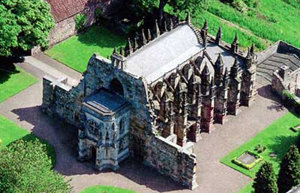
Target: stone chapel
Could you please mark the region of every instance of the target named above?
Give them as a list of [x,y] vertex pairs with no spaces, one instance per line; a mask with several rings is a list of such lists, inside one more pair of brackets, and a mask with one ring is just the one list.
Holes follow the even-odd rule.
[[43,110],[50,115],[58,116],[78,129],[78,160],[92,160],[98,170],[106,168],[117,170],[120,162],[130,156],[142,161],[146,165],[154,168],[159,172],[192,189],[197,188],[196,177],[196,156],[193,152],[193,144],[199,140],[202,132],[213,132],[215,123],[223,124],[226,120],[226,114],[237,115],[241,106],[250,106],[256,94],[255,84],[256,70],[256,65],[254,61],[254,49],[253,45],[245,56],[239,49],[238,37],[236,36],[232,44],[227,44],[222,41],[222,31],[220,27],[216,37],[209,35],[207,21],[201,29],[197,29],[192,25],[189,15],[185,21],[167,20],[162,28],[158,27],[157,22],[154,29],[142,30],[141,34],[133,40],[128,39],[127,46],[119,51],[115,49],[109,60],[95,53],[91,58],[83,78],[77,86],[68,85],[67,80],[55,80],[50,77],[43,77]]

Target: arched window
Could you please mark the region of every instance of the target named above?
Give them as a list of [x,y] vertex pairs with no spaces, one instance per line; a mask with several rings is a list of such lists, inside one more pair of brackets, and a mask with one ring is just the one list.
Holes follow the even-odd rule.
[[111,91],[116,93],[122,96],[124,96],[124,92],[122,84],[116,79],[116,78],[112,80],[110,85],[110,89]]

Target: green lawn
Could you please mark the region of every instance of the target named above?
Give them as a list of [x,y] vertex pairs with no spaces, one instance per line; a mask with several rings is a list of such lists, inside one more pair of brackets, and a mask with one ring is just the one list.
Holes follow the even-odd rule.
[[121,46],[125,46],[126,42],[126,38],[119,35],[113,33],[106,28],[97,26],[93,26],[87,30],[87,32],[74,36],[58,44],[51,49],[45,52],[50,56],[55,59],[80,72],[84,72],[86,69],[89,60],[94,53],[98,53],[104,57],[110,57],[115,47],[119,48]]
[[136,193],[136,192],[131,190],[123,189],[117,187],[107,186],[98,185],[96,186],[89,187],[82,191],[81,193]]
[[22,139],[26,141],[34,140],[38,139],[40,142],[45,144],[46,146],[46,150],[48,155],[51,159],[53,167],[54,165],[55,167],[56,159],[56,155],[54,147],[44,140],[38,138],[33,134],[26,130],[20,127],[13,122],[0,115],[0,138],[2,142],[0,146],[0,148],[8,145],[14,142],[14,141]]
[[[267,148],[264,152],[260,154],[264,159],[262,160],[266,161],[271,162],[276,172],[278,172],[281,159],[282,159],[288,149],[289,149],[290,145],[295,144],[297,139],[298,133],[292,132],[289,127],[300,124],[300,119],[292,113],[288,113],[276,121],[247,142],[227,155],[221,159],[221,163],[222,163],[254,179],[256,173],[260,167],[263,162],[256,165],[253,169],[249,170],[243,168],[233,163],[232,160],[236,157],[240,156],[244,152],[248,150],[253,152],[255,148],[259,143]],[[251,185],[249,185],[246,187],[240,192],[247,193],[251,191]],[[277,158],[272,158],[268,155],[273,152],[277,154]]]
[[22,68],[16,67],[16,70],[12,71],[8,70],[5,70],[0,67],[0,102],[2,102],[12,96],[18,93],[33,84],[37,82],[37,79],[21,69]]

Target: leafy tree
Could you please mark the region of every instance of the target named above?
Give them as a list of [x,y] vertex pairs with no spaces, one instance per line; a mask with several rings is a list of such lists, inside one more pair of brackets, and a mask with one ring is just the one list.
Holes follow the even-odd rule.
[[20,49],[26,51],[31,49],[35,46],[48,47],[48,36],[51,30],[54,26],[54,20],[50,12],[50,7],[48,3],[44,1],[38,0],[1,0],[0,5],[0,56],[9,56],[13,55],[16,50]]
[[0,152],[0,192],[5,193],[12,193],[10,192],[19,193],[46,192],[51,192],[66,193],[71,191],[70,185],[64,180],[63,176],[52,170],[51,169],[51,162],[46,153],[46,146],[37,140],[25,142],[24,140],[20,140],[4,148]]
[[273,167],[271,163],[265,162],[260,168],[258,172],[256,173],[256,177],[254,180],[253,186],[254,190],[255,193],[278,193],[278,189],[276,181],[276,176]]
[[285,193],[285,192],[289,191],[292,187],[297,185],[300,184],[300,156],[299,151],[295,145],[292,145],[289,150],[284,157],[281,163],[280,168],[278,182],[279,192]]
[[148,10],[153,11],[154,8],[158,7],[159,12],[157,17],[160,24],[161,24],[163,17],[164,9],[167,4],[171,6],[174,10],[176,12],[182,11],[186,11],[188,10],[193,11],[193,7],[203,0],[135,0],[135,3],[140,7],[145,10]]
[[12,11],[5,9],[7,8],[0,4],[0,56],[7,56],[11,55],[11,48],[14,48],[18,46],[18,34],[20,33],[21,29],[19,25],[17,24],[15,15],[10,12]]

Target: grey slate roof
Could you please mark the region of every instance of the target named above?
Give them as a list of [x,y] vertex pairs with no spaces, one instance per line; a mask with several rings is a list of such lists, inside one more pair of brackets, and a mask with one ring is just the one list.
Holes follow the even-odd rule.
[[128,105],[129,105],[123,98],[115,94],[104,89],[101,89],[99,92],[86,98],[84,101],[83,105],[84,105],[94,110],[95,111],[99,112],[104,115],[113,115],[114,113]]
[[[227,50],[217,45],[218,44],[209,43],[207,46],[206,51],[211,58],[213,62],[214,63],[215,63],[218,57],[219,53],[221,53],[224,64],[224,67],[228,68],[228,71],[230,67],[231,68],[234,63],[235,59],[235,58],[234,54]],[[243,63],[242,59],[239,56],[238,58],[238,62],[239,62],[241,66]]]
[[149,84],[162,76],[167,72],[171,71],[184,62],[193,56],[201,51],[203,47],[199,42],[197,37],[194,31],[188,24],[177,26],[174,30],[165,33],[128,57],[126,66],[123,70],[139,77],[144,77]]

